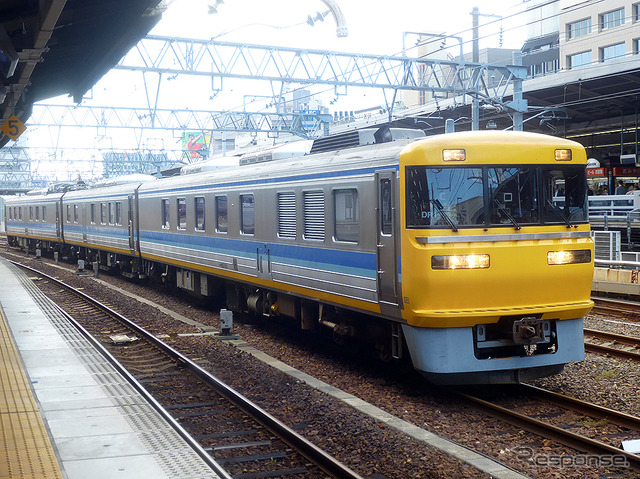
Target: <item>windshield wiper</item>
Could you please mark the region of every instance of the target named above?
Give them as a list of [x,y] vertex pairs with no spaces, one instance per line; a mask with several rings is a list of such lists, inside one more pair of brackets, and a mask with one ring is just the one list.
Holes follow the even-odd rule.
[[458,227],[445,211],[442,205],[438,199],[431,199],[430,201],[436,208],[441,215],[446,221],[454,232],[458,232]]
[[501,205],[498,201],[494,199],[494,202],[497,206],[499,211],[501,211],[510,221],[514,226],[516,230],[520,230],[521,226],[519,224],[511,214],[507,208],[502,206]]
[[567,226],[569,229],[573,226],[569,220],[569,219],[565,217],[562,210],[557,206],[551,200],[547,199],[547,203],[553,208],[553,210],[557,212],[560,216]]

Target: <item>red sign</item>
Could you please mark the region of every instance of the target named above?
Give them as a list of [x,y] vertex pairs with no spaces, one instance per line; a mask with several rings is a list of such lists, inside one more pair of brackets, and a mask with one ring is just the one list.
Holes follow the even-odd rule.
[[607,177],[608,173],[608,169],[606,168],[588,168],[586,169],[587,177]]
[[617,177],[624,176],[633,176],[635,177],[640,176],[640,167],[614,167],[613,170],[613,176]]

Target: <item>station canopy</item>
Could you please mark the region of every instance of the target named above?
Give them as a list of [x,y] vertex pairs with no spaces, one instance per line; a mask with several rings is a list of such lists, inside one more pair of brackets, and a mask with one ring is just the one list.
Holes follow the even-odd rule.
[[[65,94],[72,96],[76,102],[142,38],[146,35],[160,19],[164,2],[157,0],[0,0],[0,101],[0,127],[13,115],[24,123],[29,119],[33,102]],[[0,146],[4,146],[10,138],[0,133]]]

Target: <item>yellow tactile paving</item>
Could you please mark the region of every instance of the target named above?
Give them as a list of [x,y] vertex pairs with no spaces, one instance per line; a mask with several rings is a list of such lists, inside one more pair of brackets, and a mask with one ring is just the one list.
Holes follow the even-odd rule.
[[0,472],[0,479],[62,479],[62,475],[41,416],[38,409],[16,348],[11,337],[4,312],[0,306]]

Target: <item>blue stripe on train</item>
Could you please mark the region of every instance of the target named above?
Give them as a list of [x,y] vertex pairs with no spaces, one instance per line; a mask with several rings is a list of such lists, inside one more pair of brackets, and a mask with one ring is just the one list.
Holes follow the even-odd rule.
[[269,249],[272,262],[361,276],[375,279],[377,263],[375,254],[295,245],[272,244],[251,240],[242,240],[204,236],[168,233],[149,231],[140,231],[140,241],[153,243],[166,246],[196,249],[200,251],[223,254],[231,256],[255,259],[259,249],[263,255]]

